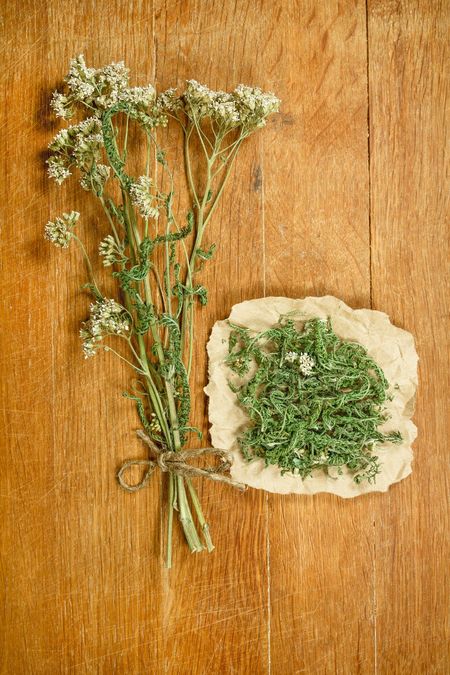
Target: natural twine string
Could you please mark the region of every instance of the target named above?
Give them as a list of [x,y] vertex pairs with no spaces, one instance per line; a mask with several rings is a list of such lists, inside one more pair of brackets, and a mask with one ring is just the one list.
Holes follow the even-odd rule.
[[[145,432],[138,430],[137,434],[141,440],[145,442],[153,454],[155,458],[128,460],[124,462],[117,474],[118,482],[123,489],[129,492],[136,492],[146,486],[154,470],[159,467],[162,472],[169,472],[184,477],[203,477],[230,485],[241,491],[246,489],[245,485],[224,474],[230,469],[231,465],[228,453],[224,450],[211,447],[196,449],[188,449],[176,452],[166,450],[157,446]],[[131,466],[146,466],[147,470],[139,483],[131,485],[125,480],[124,474]],[[206,454],[211,455],[219,458],[220,462],[217,466],[202,468],[194,466],[189,461]]]

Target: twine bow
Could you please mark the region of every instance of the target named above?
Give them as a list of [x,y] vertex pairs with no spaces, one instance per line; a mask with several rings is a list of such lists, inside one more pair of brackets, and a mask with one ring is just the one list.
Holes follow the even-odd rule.
[[[159,467],[162,472],[169,472],[184,477],[203,477],[230,485],[242,491],[246,489],[245,485],[224,474],[231,468],[231,462],[228,454],[225,450],[209,447],[183,450],[177,452],[169,451],[157,446],[145,432],[138,430],[137,434],[141,440],[145,442],[152,452],[154,457],[147,459],[126,460],[123,464],[117,474],[118,482],[123,489],[129,492],[136,492],[146,486],[154,470]],[[139,483],[131,485],[127,482],[124,476],[127,470],[133,466],[143,466],[148,467]],[[220,462],[217,466],[201,468],[191,465],[191,460],[206,454],[218,457]]]

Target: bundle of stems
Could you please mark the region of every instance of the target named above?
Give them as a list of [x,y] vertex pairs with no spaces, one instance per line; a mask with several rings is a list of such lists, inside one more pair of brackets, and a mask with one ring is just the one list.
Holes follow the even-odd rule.
[[[56,115],[66,120],[81,114],[81,120],[62,129],[49,145],[48,174],[61,185],[74,169],[79,172],[81,187],[98,198],[111,232],[99,242],[99,255],[117,283],[117,298],[106,298],[85,247],[75,230],[80,213],[71,211],[46,224],[45,237],[61,248],[67,248],[73,239],[80,247],[90,278],[86,286],[93,296],[89,317],[82,325],[80,334],[86,359],[102,349],[125,361],[135,373],[133,389],[125,395],[135,402],[142,427],[155,446],[171,452],[178,452],[185,447],[189,434],[202,432],[190,425],[191,393],[189,382],[193,365],[194,309],[197,300],[203,306],[207,301],[207,289],[197,282],[197,275],[205,261],[213,257],[214,247],[202,248],[204,235],[222,195],[241,144],[253,132],[264,125],[268,116],[278,110],[279,101],[274,95],[240,85],[231,93],[213,91],[191,79],[180,96],[173,88],[157,95],[153,87],[130,87],[128,72],[123,63],[113,63],[99,69],[87,68],[83,55],[71,60],[64,90],[53,93],[51,105]],[[171,567],[174,509],[178,514],[187,543],[192,552],[213,549],[210,532],[191,478],[169,471],[166,564]],[[157,133],[170,122],[182,129],[184,166],[189,191],[190,205],[182,220],[175,212],[175,178]],[[138,131],[145,144],[142,174],[136,177],[131,176],[129,167],[142,157],[142,144],[131,143]]]

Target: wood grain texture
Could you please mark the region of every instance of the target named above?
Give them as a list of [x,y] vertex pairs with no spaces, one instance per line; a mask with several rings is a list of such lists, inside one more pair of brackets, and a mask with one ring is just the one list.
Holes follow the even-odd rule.
[[369,5],[369,56],[372,258],[373,307],[386,310],[395,322],[414,334],[420,359],[418,400],[416,417],[420,435],[416,444],[413,479],[394,489],[381,502],[375,529],[375,576],[377,623],[377,648],[379,672],[388,675],[404,673],[443,673],[449,670],[448,615],[444,608],[450,589],[448,575],[448,500],[449,488],[447,440],[449,436],[448,401],[447,317],[449,292],[447,231],[444,226],[449,215],[448,152],[445,129],[448,119],[448,62],[445,51],[449,36],[450,15],[448,3],[415,1],[404,4],[370,0]]
[[[369,226],[367,118],[366,8],[363,2],[339,3],[299,3],[284,7],[269,46],[269,58],[277,59],[273,77],[284,103],[280,127],[263,137],[262,143],[271,149],[265,167],[266,294],[294,296],[335,294],[353,307],[370,306]],[[271,657],[273,673],[300,672],[366,673],[374,671],[373,560],[373,515],[376,498],[371,495],[349,502],[328,494],[302,498],[270,495],[270,525]],[[281,184],[273,165],[284,174]]]
[[[1,365],[2,427],[0,603],[1,607],[0,670],[4,675],[103,674],[232,674],[445,674],[450,668],[446,642],[446,543],[448,482],[442,469],[448,450],[445,402],[445,220],[447,213],[445,134],[446,95],[445,50],[450,9],[445,1],[341,0],[208,2],[184,1],[12,0],[0,7],[3,33],[2,105],[2,297]],[[246,145],[207,237],[219,244],[218,255],[202,274],[211,302],[197,317],[194,420],[208,430],[203,390],[206,374],[205,342],[213,322],[228,315],[232,303],[264,295],[336,294],[355,307],[371,306],[389,312],[395,323],[415,333],[422,365],[416,419],[420,431],[412,476],[385,495],[370,495],[348,503],[329,495],[310,498],[269,496],[253,490],[239,496],[221,486],[204,484],[199,487],[217,549],[212,555],[188,555],[177,532],[174,568],[169,574],[162,566],[162,520],[158,512],[164,491],[155,476],[150,488],[134,496],[119,491],[113,473],[124,458],[145,453],[131,434],[136,425],[134,410],[121,396],[129,373],[106,358],[82,361],[76,329],[86,313],[87,299],[79,289],[85,277],[75,251],[55,252],[41,238],[44,223],[65,208],[79,209],[88,246],[93,252],[105,228],[98,206],[73,184],[58,190],[43,172],[43,151],[56,128],[48,114],[48,95],[59,84],[70,57],[81,52],[95,65],[125,59],[138,85],[155,80],[159,88],[180,84],[189,76],[226,90],[241,81],[274,90],[283,100],[282,113]],[[167,136],[171,157],[180,165],[176,135]]]

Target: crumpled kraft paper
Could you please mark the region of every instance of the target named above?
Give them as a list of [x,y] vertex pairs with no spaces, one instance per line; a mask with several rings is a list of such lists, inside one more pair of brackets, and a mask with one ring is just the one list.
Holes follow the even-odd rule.
[[350,472],[345,470],[342,476],[334,478],[319,471],[307,479],[288,473],[282,476],[279,468],[273,465],[265,467],[263,459],[246,462],[239,449],[237,439],[249,420],[228,385],[228,379],[233,375],[223,362],[228,352],[228,337],[231,330],[226,321],[219,321],[214,325],[207,347],[209,359],[209,382],[205,390],[209,398],[210,435],[213,446],[227,450],[234,456],[231,474],[234,479],[255,488],[277,493],[312,494],[326,492],[348,498],[375,491],[386,491],[390,485],[403,479],[411,473],[412,450],[411,446],[418,432],[412,421],[417,383],[417,355],[412,334],[392,325],[386,313],[364,309],[353,310],[342,301],[332,296],[297,299],[270,297],[246,301],[233,306],[229,321],[259,332],[277,323],[279,316],[293,311],[298,312],[293,318],[303,321],[310,318],[331,318],[333,329],[339,337],[361,343],[383,370],[391,387],[392,400],[385,405],[391,418],[384,424],[383,430],[399,430],[404,438],[400,445],[388,443],[375,447],[381,463],[381,472],[377,475],[375,484],[355,483]]

